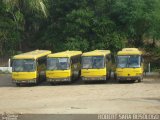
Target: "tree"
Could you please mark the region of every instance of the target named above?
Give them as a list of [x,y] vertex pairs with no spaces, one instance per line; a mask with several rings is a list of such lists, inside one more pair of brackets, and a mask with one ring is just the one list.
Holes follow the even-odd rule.
[[[160,9],[158,6],[160,3],[158,0],[117,0],[112,6],[113,10],[111,11],[110,15],[112,19],[116,23],[117,27],[125,33],[128,39],[128,43],[134,44],[134,45],[138,47],[142,45],[143,43],[143,38],[150,30],[150,32],[154,30],[153,29],[155,30],[155,28],[153,24],[153,19],[156,19],[159,15],[160,14],[156,11]],[[158,25],[157,23],[159,22],[156,22],[157,26]],[[157,30],[156,32],[158,32]],[[153,17],[154,15],[154,18]]]
[[17,24],[14,22],[12,17],[9,16],[11,15],[6,12],[6,8],[5,4],[1,1],[0,2],[0,55],[3,55],[3,52],[4,54],[7,50],[8,53],[12,53],[16,48],[17,47],[16,43],[17,43],[20,37],[20,34],[18,30]]
[[[38,21],[33,21],[37,19],[31,19],[35,17],[38,18],[47,17],[47,11],[45,5],[46,1],[44,0],[2,0],[0,6],[2,7],[3,11],[1,11],[1,17],[2,17],[7,20],[4,22],[9,23],[10,21],[10,24],[5,24],[4,28],[6,28],[6,31],[5,29],[7,35],[3,36],[4,37],[0,39],[5,41],[6,42],[0,45],[4,47],[3,48],[9,49],[10,51],[14,52],[14,50],[17,50],[22,49],[22,44],[22,40],[28,40],[26,39],[29,35],[29,31],[30,32],[34,33],[38,28],[38,23],[35,23]],[[26,41],[23,41],[24,42],[26,43]],[[4,45],[5,43],[5,47]],[[38,16],[35,16],[36,15]]]
[[49,49],[55,52],[62,51],[67,49],[87,51],[97,49],[109,49],[115,52],[125,46],[138,47],[144,47],[143,41],[147,38],[153,39],[153,46],[155,46],[155,43],[160,37],[158,33],[160,29],[160,24],[159,26],[160,18],[160,4],[159,0],[75,0],[68,0],[70,1],[62,0],[1,0],[0,9],[0,27],[1,25],[0,32],[0,48],[3,52],[7,51],[19,51],[17,50],[28,51],[34,49]]

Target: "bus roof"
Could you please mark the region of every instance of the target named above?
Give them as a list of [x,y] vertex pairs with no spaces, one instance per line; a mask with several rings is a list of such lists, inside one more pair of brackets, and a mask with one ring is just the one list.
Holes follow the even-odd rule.
[[111,54],[110,50],[96,50],[88,52],[82,54],[82,56],[104,56],[110,54]]
[[142,52],[138,50],[134,50],[126,51],[128,50],[124,50],[120,51],[116,54],[119,55],[142,55]]
[[137,48],[123,48],[122,51],[139,51],[139,49]]
[[73,57],[71,56],[81,55],[83,53],[80,51],[71,51],[67,50],[69,51],[65,51],[52,54],[49,54],[48,57]]
[[45,56],[51,53],[51,51],[47,50],[35,50],[33,51],[24,53],[17,55],[13,56],[13,59],[36,59],[40,57]]

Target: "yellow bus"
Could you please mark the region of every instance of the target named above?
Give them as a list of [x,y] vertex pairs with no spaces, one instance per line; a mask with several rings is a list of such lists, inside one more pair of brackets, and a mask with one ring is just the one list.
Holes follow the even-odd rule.
[[96,80],[106,80],[110,78],[111,72],[111,54],[110,50],[95,50],[93,51],[87,52],[82,54],[82,63],[81,74],[81,78],[83,81]]
[[143,72],[144,70],[143,65],[143,61],[142,52],[136,48],[125,48],[123,49],[117,53],[116,65],[116,69],[115,76],[117,81],[119,82],[124,80],[128,80],[133,81],[138,80],[138,82],[141,82],[143,78]]
[[59,82],[73,82],[71,81],[77,79],[80,75],[81,66],[80,62],[81,60],[81,56],[82,52],[80,51],[64,51],[62,52],[55,53],[53,54],[49,54],[47,57],[47,66],[46,75],[47,81],[51,83],[52,84]]
[[36,50],[34,51],[28,52],[13,56],[12,61],[12,81],[18,86],[22,84],[23,83],[38,83],[44,75],[45,74],[46,62],[46,56],[52,52],[48,50]]

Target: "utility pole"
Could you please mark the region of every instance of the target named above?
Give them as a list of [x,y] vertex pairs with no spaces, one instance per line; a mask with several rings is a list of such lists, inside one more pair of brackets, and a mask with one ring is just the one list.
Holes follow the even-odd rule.
[[149,61],[148,67],[148,71],[150,74],[150,63]]

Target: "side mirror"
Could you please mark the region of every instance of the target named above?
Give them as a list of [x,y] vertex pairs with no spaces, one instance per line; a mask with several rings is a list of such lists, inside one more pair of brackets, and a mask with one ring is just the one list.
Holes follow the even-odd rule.
[[13,59],[9,59],[8,62],[8,67],[12,67],[13,63]]

